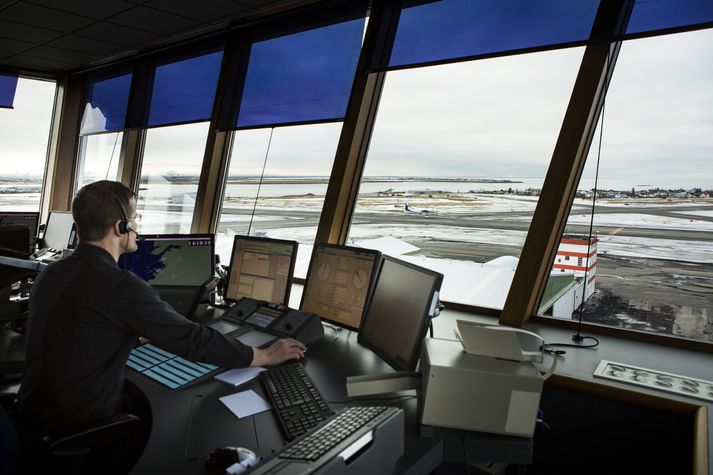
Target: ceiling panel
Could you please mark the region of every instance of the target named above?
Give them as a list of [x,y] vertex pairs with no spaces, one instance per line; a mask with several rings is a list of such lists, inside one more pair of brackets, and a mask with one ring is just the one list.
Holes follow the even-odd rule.
[[66,36],[50,42],[46,45],[59,48],[86,53],[96,56],[97,55],[106,55],[113,54],[126,48],[125,45],[93,39],[95,40],[88,41],[87,38],[75,35],[66,35]]
[[32,48],[37,44],[5,38],[0,37],[0,50],[13,54],[22,52]]
[[90,62],[96,59],[96,54],[90,54],[59,48],[48,46],[38,46],[27,52],[30,55],[48,59],[52,59],[59,58],[63,61],[79,64],[82,64]]
[[59,31],[29,26],[24,24],[4,20],[0,19],[0,36],[21,41],[26,41],[31,43],[38,44],[55,39],[65,34]]
[[111,18],[111,23],[154,32],[169,36],[199,26],[199,22],[176,15],[141,6],[132,9]]
[[102,40],[134,47],[153,41],[158,40],[162,36],[153,33],[110,23],[97,24],[81,29],[76,32],[78,36]]
[[16,22],[38,27],[65,32],[70,32],[95,22],[92,18],[72,14],[31,4],[26,2],[17,2],[0,12],[0,19],[10,20]]
[[136,6],[136,4],[123,0],[75,0],[58,2],[57,0],[31,0],[33,4],[37,4],[46,7],[96,19],[104,19]]
[[303,5],[318,3],[323,0],[0,0],[0,67],[51,74],[57,74],[109,62],[138,53],[145,53],[170,44],[178,38],[186,39],[199,34],[206,34],[248,18],[252,21],[258,16]]
[[170,12],[205,23],[226,22],[231,18],[237,15],[248,13],[253,13],[254,9],[226,0],[201,0],[201,8],[195,8],[195,0],[152,0],[146,4],[146,6],[166,12]]

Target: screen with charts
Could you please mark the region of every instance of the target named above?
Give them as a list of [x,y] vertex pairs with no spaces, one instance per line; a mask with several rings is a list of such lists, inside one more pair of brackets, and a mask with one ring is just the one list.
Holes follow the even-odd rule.
[[122,255],[118,263],[119,267],[133,272],[152,286],[177,286],[196,287],[200,286],[213,276],[214,266],[214,236],[210,234],[165,234],[161,235],[142,235],[142,240],[137,242],[138,251]]
[[235,301],[246,296],[257,300],[286,305],[288,304],[298,245],[297,241],[283,240],[261,237],[235,236],[230,265],[230,270],[226,284],[225,299]]
[[398,370],[415,370],[420,355],[421,345],[437,303],[443,275],[425,268],[384,255],[376,285],[359,333],[358,341],[372,350],[394,368]]
[[300,310],[318,314],[324,320],[352,330],[359,330],[367,302],[370,296],[381,256],[379,251],[361,248],[315,243],[304,286]]
[[76,241],[76,230],[72,214],[68,211],[58,211],[54,210],[49,213],[43,238],[44,242],[44,247],[58,250],[62,250],[66,248],[73,248]]

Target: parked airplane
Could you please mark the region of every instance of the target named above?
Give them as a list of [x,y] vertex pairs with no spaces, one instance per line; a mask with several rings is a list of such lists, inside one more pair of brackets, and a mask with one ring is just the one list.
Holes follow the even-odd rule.
[[433,216],[438,215],[438,212],[434,210],[424,209],[418,209],[410,207],[408,202],[405,203],[405,207],[404,209],[407,214],[415,214],[423,216]]

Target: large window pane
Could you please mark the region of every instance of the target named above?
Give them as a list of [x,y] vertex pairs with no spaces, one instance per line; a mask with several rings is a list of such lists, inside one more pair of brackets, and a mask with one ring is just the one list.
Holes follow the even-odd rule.
[[54,82],[21,78],[18,80],[13,109],[0,108],[0,158],[2,162],[2,172],[0,172],[0,210],[38,211],[40,207],[40,197],[47,156],[47,152],[56,86]]
[[[216,249],[223,263],[229,262],[234,234],[261,236],[295,240],[300,243],[299,262],[309,261],[311,245],[314,241],[342,124],[331,123],[310,125],[239,131],[235,132],[229,169],[219,223]],[[297,276],[304,277],[306,266],[297,266],[295,272]]]
[[343,120],[360,51],[365,19],[354,20],[255,43],[251,46],[250,59],[236,125],[240,128],[333,120]]
[[192,121],[209,120],[211,117],[223,55],[223,51],[218,51],[158,66],[155,70],[149,113],[148,125],[152,126]]
[[[606,100],[597,198],[592,230],[598,241],[591,251],[590,262],[577,270],[564,268],[556,260],[552,276],[569,275],[570,285],[582,289],[583,267],[589,267],[586,292],[579,291],[571,305],[555,308],[545,297],[542,310],[543,314],[566,318],[578,318],[582,294],[589,295],[582,312],[584,321],[636,330],[667,334],[713,342],[713,159],[713,64],[705,59],[713,56],[713,29],[623,42]],[[597,160],[597,143],[595,139],[565,231],[571,235],[586,235],[592,218],[592,191]],[[554,282],[565,277],[551,277],[550,290],[558,286]],[[579,255],[586,253],[586,246],[580,246]],[[566,256],[561,247],[558,260]]]
[[14,75],[0,74],[0,108],[12,108],[13,106],[16,89],[17,88],[18,76]]
[[111,133],[82,136],[80,137],[79,156],[77,173],[76,188],[78,189],[85,185],[98,180],[118,180],[120,156],[123,137],[123,132],[115,132]]
[[713,3],[708,0],[636,0],[634,6],[630,20],[627,26],[627,33],[636,33],[659,29],[684,26],[713,21]]
[[599,0],[580,0],[576,1],[562,0],[529,1],[515,0],[444,0],[433,2],[412,2],[418,5],[404,9],[401,13],[389,65],[393,67],[454,59],[471,56],[580,41],[588,38],[598,6]]
[[207,122],[151,129],[147,130],[143,155],[139,192],[138,209],[143,218],[139,225],[140,233],[189,233],[191,225],[209,125]]
[[349,239],[434,269],[445,275],[441,296],[445,300],[492,308],[502,308],[549,163],[582,55],[580,48],[391,72],[387,75],[350,233]]
[[88,80],[85,95],[85,103],[80,128],[80,134],[87,134],[122,130],[125,126],[132,76],[133,75],[129,73],[109,78],[93,79]]

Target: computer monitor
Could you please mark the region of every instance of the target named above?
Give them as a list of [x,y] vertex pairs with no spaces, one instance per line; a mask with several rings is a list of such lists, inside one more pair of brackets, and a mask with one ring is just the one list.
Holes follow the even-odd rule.
[[37,228],[40,218],[40,214],[36,211],[0,211],[0,226],[17,225],[27,226],[30,232],[30,236],[27,245],[27,249],[30,254],[32,253],[34,245],[34,241],[37,236]]
[[177,312],[188,318],[192,318],[205,292],[203,285],[212,278],[214,271],[214,234],[160,234],[158,235],[142,235],[142,239],[137,242],[137,251],[120,256],[118,264],[120,268],[130,270],[151,285],[165,302],[169,303]]
[[283,240],[263,237],[243,236],[235,236],[224,298],[229,301],[236,301],[244,297],[248,297],[257,300],[288,305],[298,245],[297,241]]
[[415,370],[420,354],[421,345],[437,303],[443,275],[431,270],[384,255],[374,291],[358,336],[358,341],[373,351],[396,370]]
[[210,234],[157,234],[155,235],[142,235],[142,239],[137,242],[137,251],[120,256],[118,264],[120,268],[128,269],[153,286],[200,286],[213,276],[214,270],[214,236]]
[[31,230],[25,225],[13,224],[0,225],[0,256],[5,256],[20,259],[28,259],[31,253],[30,238],[29,234]]
[[321,243],[315,243],[306,277],[300,306],[301,310],[318,314],[323,320],[355,331],[359,330],[365,310],[373,289],[381,257],[381,252],[374,250]]
[[4,211],[0,213],[0,225],[24,225],[29,228],[30,236],[30,241],[37,236],[39,217],[39,212],[16,212]]
[[60,251],[66,248],[73,248],[76,243],[76,227],[71,212],[67,211],[60,211],[52,210],[49,214],[43,238],[45,248],[52,248]]

